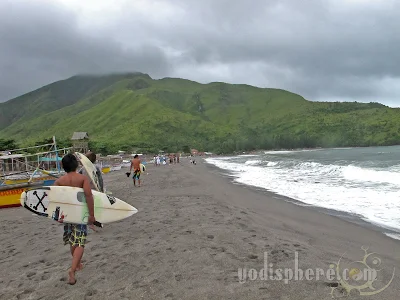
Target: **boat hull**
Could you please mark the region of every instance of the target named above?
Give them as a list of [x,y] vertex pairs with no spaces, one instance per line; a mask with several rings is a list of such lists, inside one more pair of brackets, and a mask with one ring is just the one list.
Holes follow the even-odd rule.
[[105,174],[109,173],[111,171],[111,167],[104,167],[103,169],[102,167],[102,172]]
[[[28,183],[29,179],[30,178],[26,178],[22,179],[8,179],[4,181],[4,184],[7,185],[19,184],[24,183]],[[48,176],[44,177],[33,178],[32,181],[33,182],[41,182],[50,180],[54,181],[54,177]]]
[[28,188],[11,188],[7,190],[0,191],[0,208],[3,208],[16,207],[20,206],[20,197],[21,193],[25,191]]

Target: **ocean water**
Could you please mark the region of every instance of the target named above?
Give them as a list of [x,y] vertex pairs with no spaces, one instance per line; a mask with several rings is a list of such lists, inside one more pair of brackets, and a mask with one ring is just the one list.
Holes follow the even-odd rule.
[[235,182],[267,189],[281,195],[295,199],[305,204],[348,213],[355,215],[368,222],[386,229],[388,236],[400,239],[400,146],[392,146],[390,147],[349,148],[322,149],[291,151],[263,151],[253,155],[243,155],[227,157],[217,157],[207,158],[205,161],[224,170],[233,176]]

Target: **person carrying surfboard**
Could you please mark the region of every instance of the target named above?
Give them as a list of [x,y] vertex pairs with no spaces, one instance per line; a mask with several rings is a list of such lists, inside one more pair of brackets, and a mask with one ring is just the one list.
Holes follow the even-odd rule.
[[[99,167],[95,164],[96,160],[96,154],[93,152],[89,152],[84,155],[93,163],[93,164],[96,168],[96,174],[98,178],[98,181],[100,189],[99,191],[104,193],[104,185],[103,180],[102,173]],[[80,174],[87,175],[87,173],[85,169],[83,167],[79,172]],[[92,189],[96,189],[93,183],[91,181],[91,185]]]
[[[88,222],[89,225],[93,224],[96,220],[94,216],[94,201],[91,189],[90,181],[88,177],[77,172],[78,164],[77,158],[71,153],[68,153],[62,159],[62,166],[66,173],[66,174],[61,177],[54,182],[54,185],[59,186],[67,186],[83,188],[89,213]],[[68,272],[69,279],[68,283],[72,285],[76,284],[75,273],[76,271],[80,271],[83,267],[81,260],[84,250],[87,234],[87,224],[73,224],[65,223],[64,226],[63,240],[65,244],[69,243],[72,257],[72,263],[71,268]]]
[[136,154],[133,159],[132,159],[130,168],[130,172],[132,172],[132,167],[134,171],[133,176],[133,181],[135,187],[136,185],[136,179],[138,180],[138,184],[139,188],[141,184],[140,178],[141,170],[140,166],[141,162],[138,155]]

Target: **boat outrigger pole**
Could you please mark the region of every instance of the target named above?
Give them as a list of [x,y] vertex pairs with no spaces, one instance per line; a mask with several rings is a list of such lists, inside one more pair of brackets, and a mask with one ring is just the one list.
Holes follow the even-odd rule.
[[55,151],[56,159],[56,164],[58,172],[59,174],[61,171],[60,164],[58,154],[57,147],[56,143],[55,136],[53,136],[54,149],[56,152]]

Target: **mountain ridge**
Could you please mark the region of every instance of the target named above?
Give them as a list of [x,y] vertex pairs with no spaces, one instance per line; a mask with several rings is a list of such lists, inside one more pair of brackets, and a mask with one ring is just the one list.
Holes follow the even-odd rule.
[[148,74],[138,72],[97,75],[80,74],[45,86],[0,104],[0,138],[7,139],[14,138],[19,144],[28,145],[55,135],[66,142],[74,131],[87,131],[91,138],[92,148],[99,149],[103,152],[112,152],[121,148],[154,151],[161,149],[177,151],[186,146],[219,153],[245,150],[308,147],[355,146],[389,145],[400,144],[400,111],[375,102],[368,103],[348,102],[313,102],[295,93],[281,89],[257,87],[245,84],[229,84],[221,82],[200,83],[186,79],[167,77],[153,80]]

